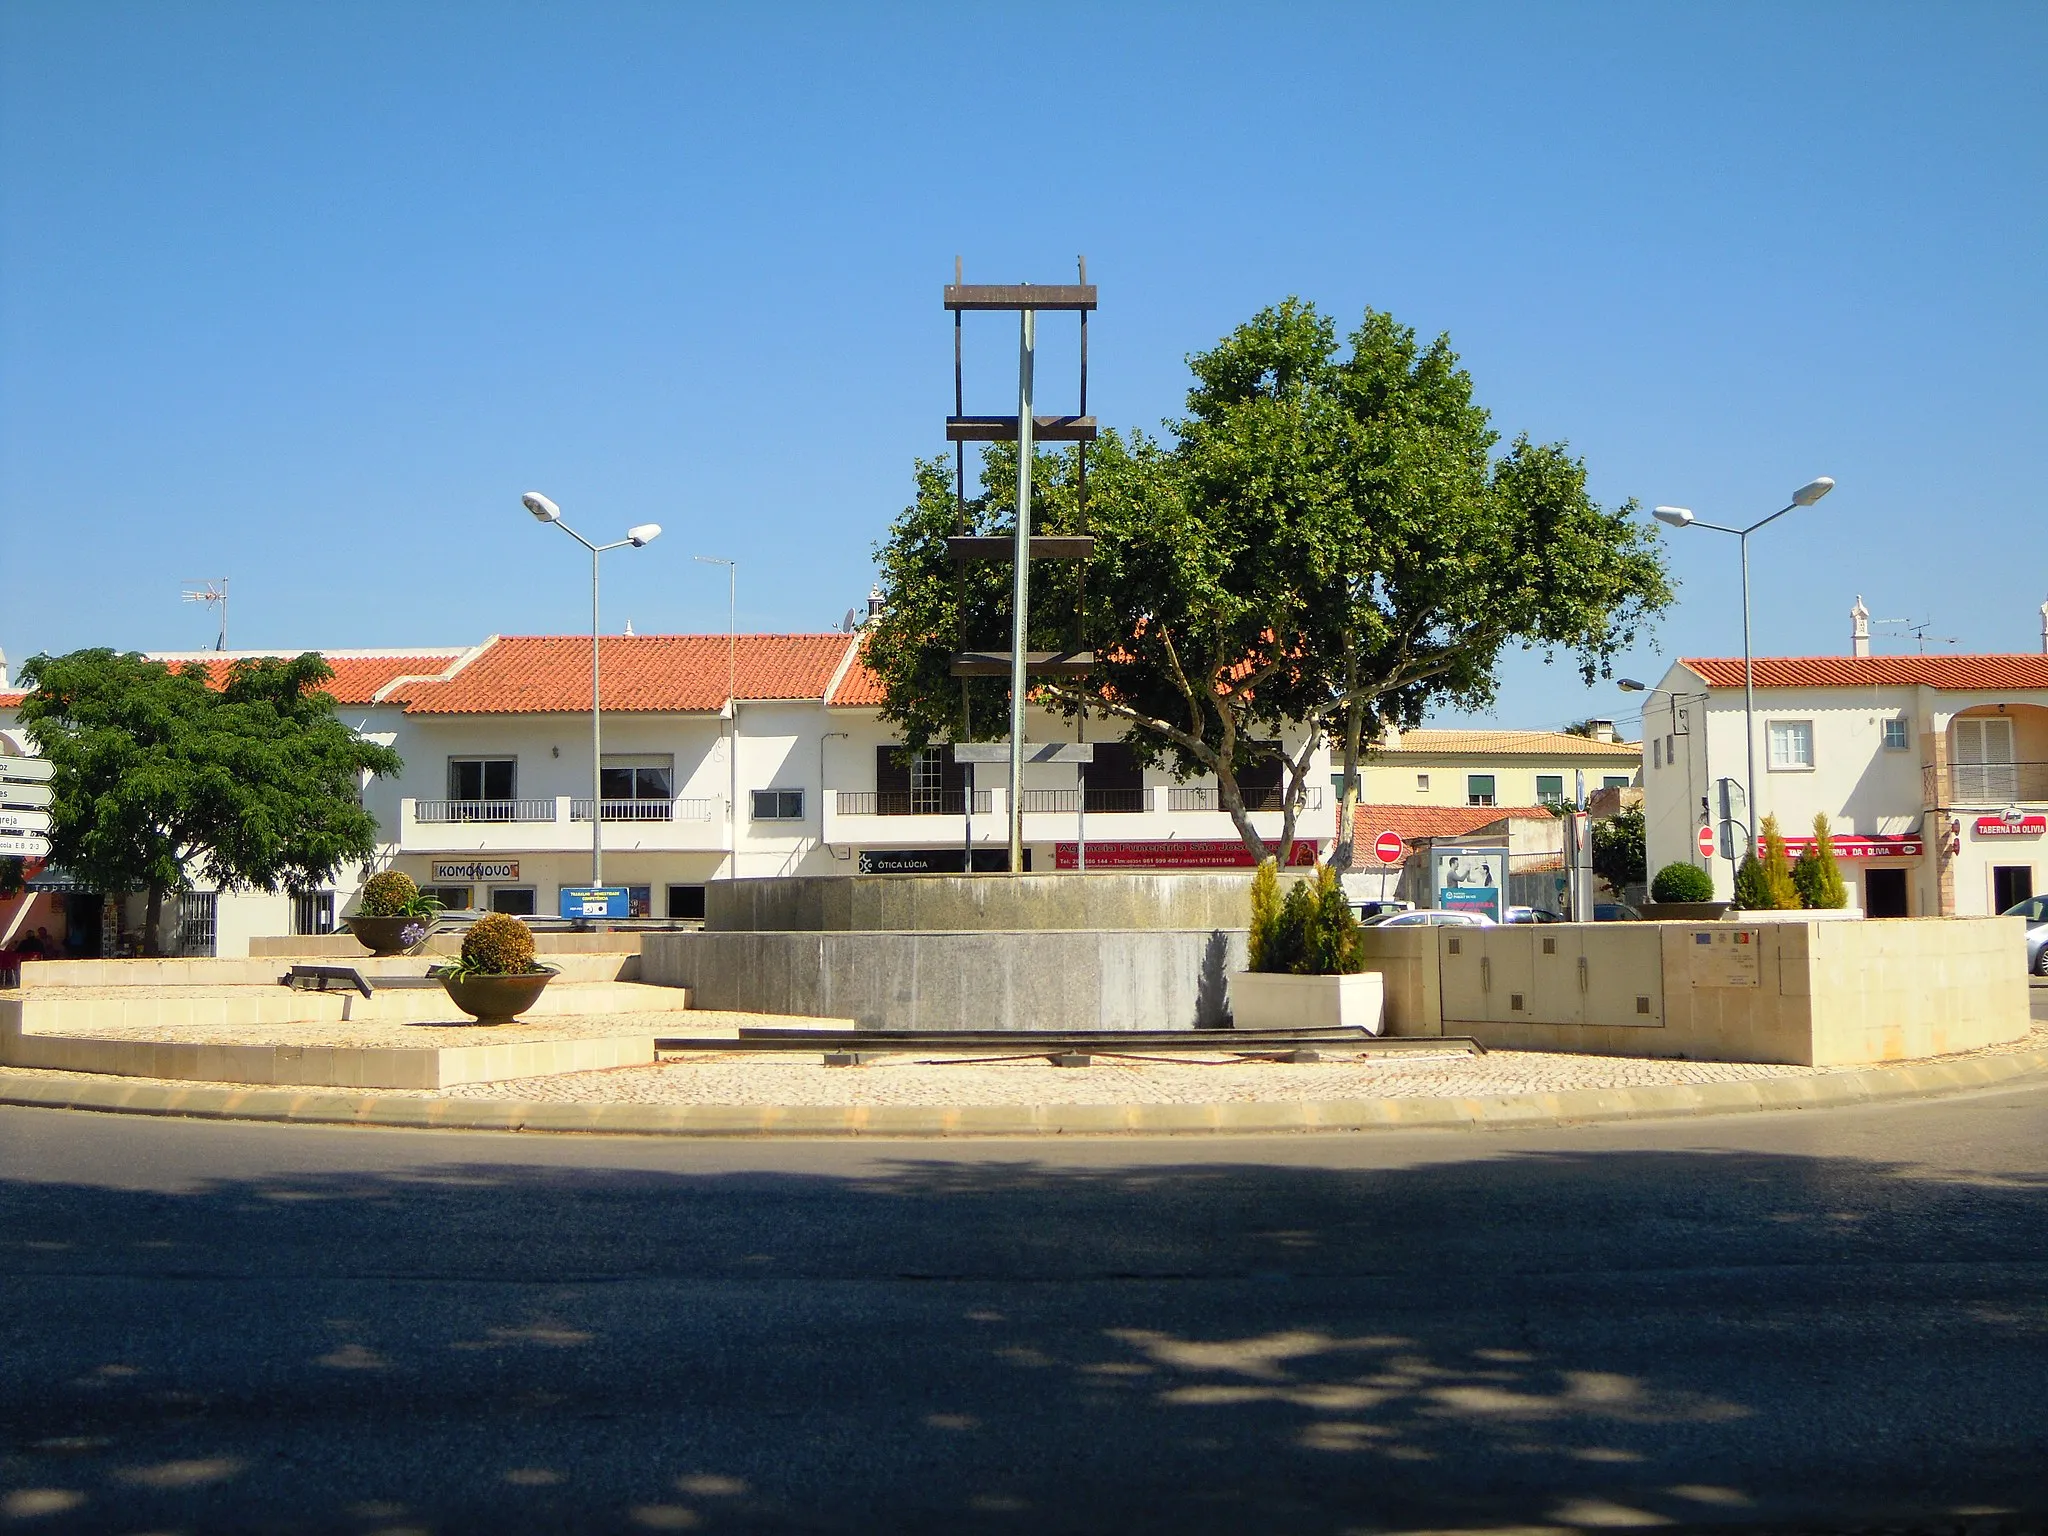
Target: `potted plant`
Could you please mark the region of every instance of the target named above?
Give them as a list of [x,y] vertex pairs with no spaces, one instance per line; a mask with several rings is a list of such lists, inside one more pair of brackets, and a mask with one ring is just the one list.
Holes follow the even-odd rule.
[[429,974],[441,981],[453,1004],[486,1025],[509,1023],[534,1004],[557,971],[536,962],[533,935],[523,922],[507,914],[489,913],[477,919],[465,934],[459,959],[434,967]]
[[1728,902],[1714,900],[1712,878],[1708,872],[1691,863],[1682,861],[1668,864],[1658,872],[1651,886],[1651,900],[1644,909],[1644,916],[1651,920],[1697,921],[1718,919],[1726,913]]
[[1248,970],[1231,976],[1231,997],[1235,1028],[1247,1029],[1354,1025],[1378,1034],[1383,1022],[1384,992],[1382,975],[1365,970],[1365,938],[1333,869],[1321,866],[1313,879],[1297,882],[1282,902],[1278,894],[1277,865],[1270,859],[1261,863],[1252,883]]
[[434,917],[443,909],[439,900],[421,893],[413,879],[400,871],[386,870],[373,875],[364,884],[356,913],[344,921],[360,942],[378,956],[392,956],[410,952],[424,942]]

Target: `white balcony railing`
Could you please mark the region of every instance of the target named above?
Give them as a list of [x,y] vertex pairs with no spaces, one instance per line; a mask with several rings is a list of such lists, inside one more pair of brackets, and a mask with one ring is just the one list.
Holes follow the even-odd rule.
[[500,800],[415,800],[415,820],[421,824],[551,822],[556,819],[556,799],[529,798]]
[[[1219,792],[1215,786],[1173,786],[1169,792],[1169,810],[1175,812],[1220,812],[1222,808]],[[1242,796],[1247,810],[1253,812],[1280,812],[1285,808],[1283,791],[1279,787],[1244,789]],[[1301,806],[1302,810],[1320,810],[1323,804],[1324,792],[1321,786],[1312,785],[1307,787]]]
[[[601,818],[606,822],[710,821],[716,815],[721,803],[714,799],[607,799],[601,802]],[[592,800],[586,797],[571,800],[571,820],[579,822],[589,822]]]
[[[841,790],[836,792],[836,813],[841,816],[963,816],[966,812],[966,791],[898,791],[866,792]],[[992,807],[991,790],[979,789],[974,792],[973,812],[977,815],[990,815]]]
[[[1091,789],[1086,792],[1086,810],[1088,814],[1142,814],[1151,810],[1148,790],[1141,788],[1117,789]],[[1022,809],[1027,813],[1042,812],[1074,814],[1081,810],[1082,792],[1077,788],[1027,789],[1022,793]]]

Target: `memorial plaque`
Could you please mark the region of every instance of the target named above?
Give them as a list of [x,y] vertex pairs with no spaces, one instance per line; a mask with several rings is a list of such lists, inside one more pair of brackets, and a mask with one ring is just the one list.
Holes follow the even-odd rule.
[[1760,931],[1753,928],[1717,927],[1692,930],[1689,934],[1689,979],[1693,987],[1755,987],[1760,985]]

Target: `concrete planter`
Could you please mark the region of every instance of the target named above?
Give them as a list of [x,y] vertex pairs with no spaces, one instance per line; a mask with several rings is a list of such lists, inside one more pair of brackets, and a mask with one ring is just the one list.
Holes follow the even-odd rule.
[[493,1025],[514,1022],[520,1013],[533,1006],[555,974],[551,969],[519,975],[480,975],[465,977],[442,975],[440,979],[449,997],[457,1007],[475,1017],[480,1024]]
[[1769,922],[1847,921],[1864,919],[1863,909],[1851,907],[1837,909],[1818,909],[1814,908],[1731,910],[1726,915],[1730,920],[1748,923]]
[[407,916],[367,916],[359,915],[346,920],[347,925],[360,943],[377,956],[393,956],[407,953],[408,946],[402,934],[408,926],[430,927],[429,920]]
[[1644,904],[1641,909],[1644,919],[1651,921],[1683,921],[1692,922],[1717,920],[1727,913],[1731,903],[1724,901],[1700,902],[1652,902]]
[[1351,1026],[1380,1034],[1384,1015],[1384,981],[1376,970],[1346,975],[1299,975],[1242,971],[1230,974],[1230,990],[1234,1027],[1242,1030]]

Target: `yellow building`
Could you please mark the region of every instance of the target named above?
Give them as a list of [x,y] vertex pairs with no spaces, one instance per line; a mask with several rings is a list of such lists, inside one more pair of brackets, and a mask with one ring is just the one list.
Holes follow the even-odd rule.
[[1640,784],[1642,745],[1617,739],[1611,723],[1602,721],[1590,737],[1552,730],[1421,729],[1394,733],[1362,765],[1361,801],[1380,805],[1518,807],[1560,803],[1573,798],[1580,773],[1588,796],[1605,787],[1627,787]]

